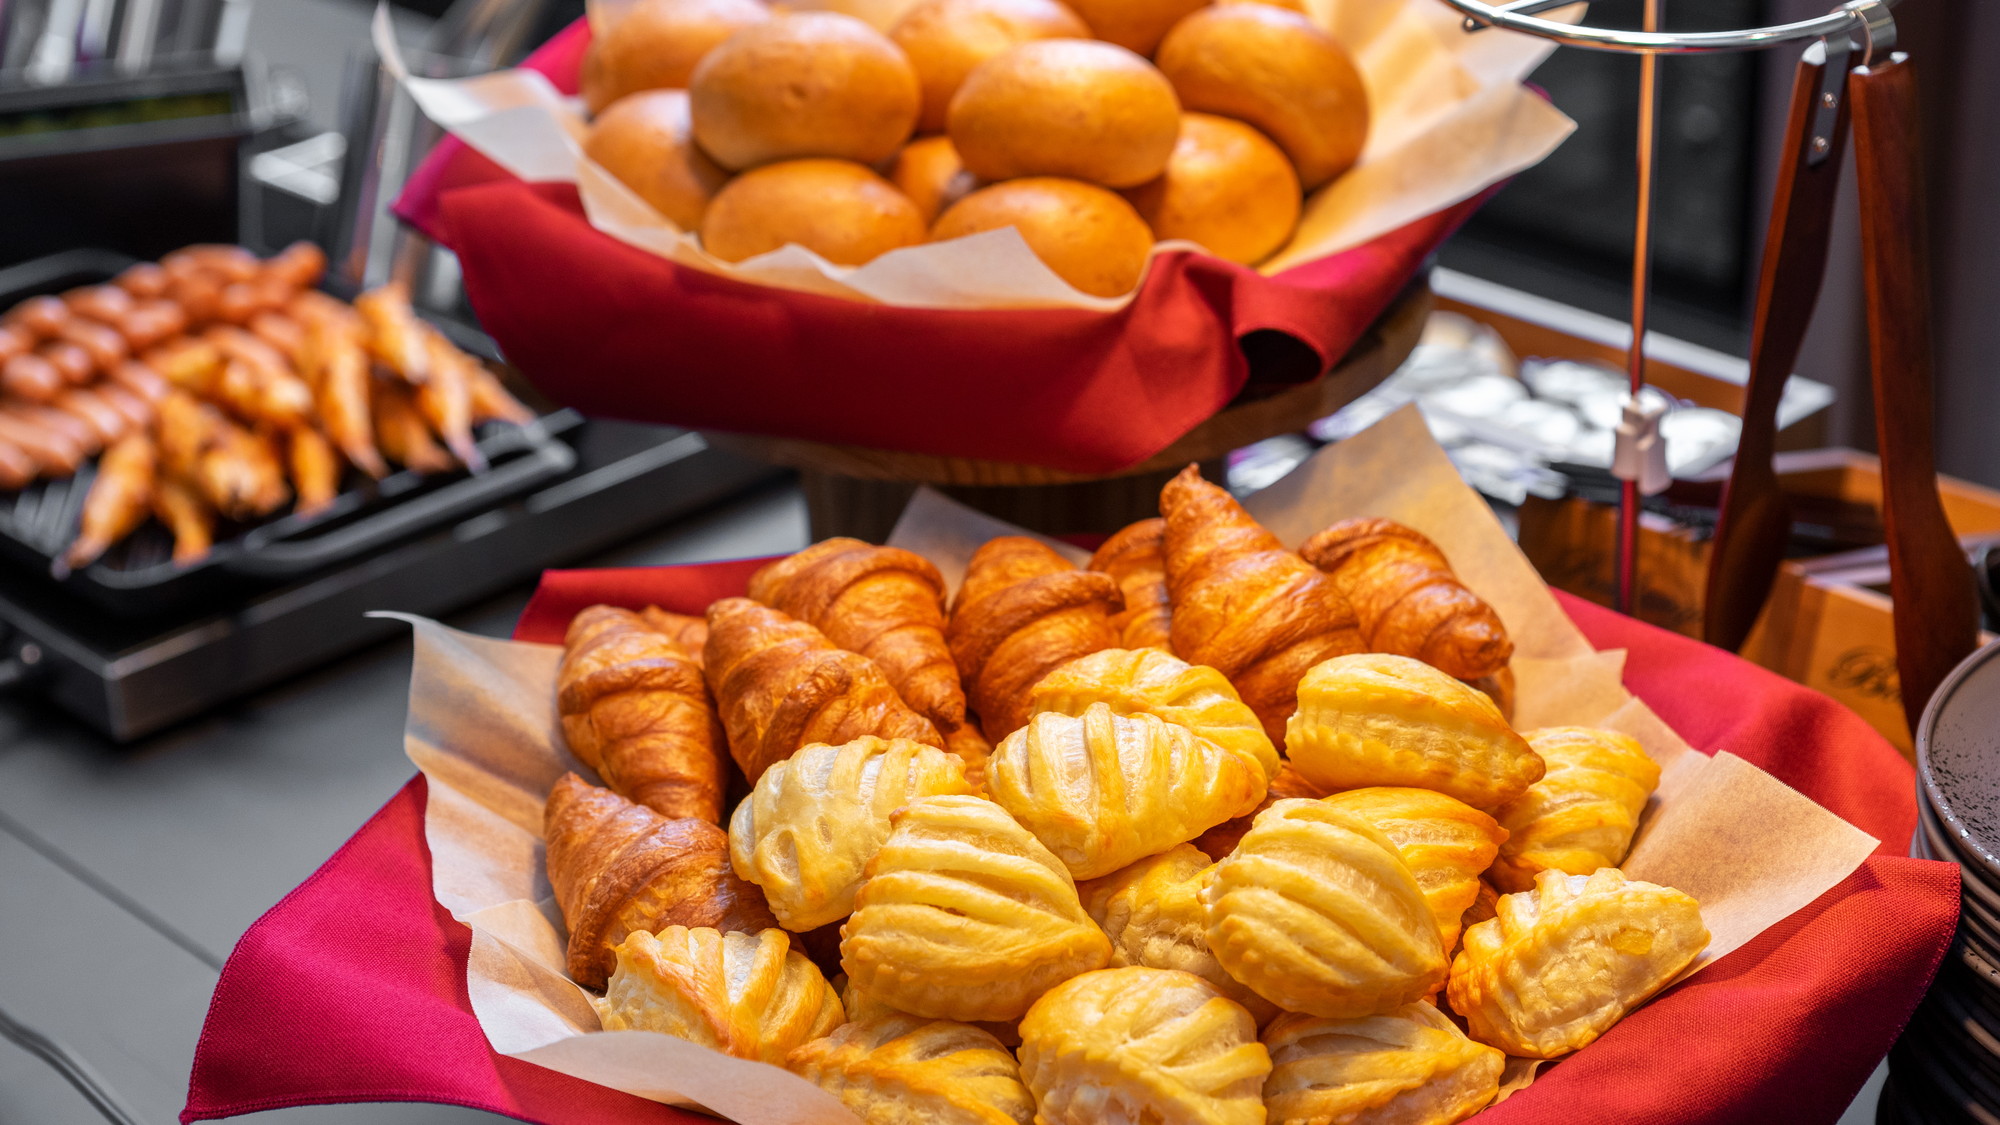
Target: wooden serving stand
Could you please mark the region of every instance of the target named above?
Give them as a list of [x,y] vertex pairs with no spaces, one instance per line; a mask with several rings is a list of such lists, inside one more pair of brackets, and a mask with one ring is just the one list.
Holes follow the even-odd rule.
[[1333,369],[1319,378],[1246,401],[1240,398],[1151,458],[1117,474],[1093,476],[1022,463],[957,458],[708,430],[704,436],[719,447],[799,470],[814,539],[842,535],[878,542],[884,541],[914,491],[925,483],[980,511],[1045,534],[1105,533],[1157,513],[1158,493],[1167,480],[1191,462],[1200,463],[1206,476],[1219,481],[1228,452],[1273,436],[1300,431],[1312,421],[1331,414],[1382,382],[1405,361],[1417,344],[1434,300],[1426,280],[1420,279],[1404,290]]

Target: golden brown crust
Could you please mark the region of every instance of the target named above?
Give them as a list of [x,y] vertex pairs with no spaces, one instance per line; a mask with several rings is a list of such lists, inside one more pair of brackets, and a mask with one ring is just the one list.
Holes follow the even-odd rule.
[[837,994],[807,957],[796,951],[783,931],[772,928],[757,933],[719,932],[711,928],[670,926],[657,933],[635,932],[617,948],[618,965],[604,997],[593,1002],[605,1031],[650,1031],[675,1036],[742,1058],[782,1065],[791,1051],[836,1029],[845,1017]]
[[1184,113],[1178,142],[1164,174],[1125,193],[1159,240],[1192,240],[1216,256],[1245,265],[1258,263],[1290,240],[1302,208],[1301,188],[1294,168],[1282,151],[1255,128],[1238,121],[1203,113]]
[[752,785],[769,766],[811,743],[844,744],[865,735],[908,739],[945,749],[947,744],[934,725],[905,705],[878,666],[866,657],[837,647],[814,627],[748,598],[726,598],[711,604],[707,615],[710,633],[704,670],[718,704],[732,756]]
[[698,230],[709,201],[728,179],[728,174],[698,149],[692,141],[687,95],[684,90],[649,90],[628,95],[606,108],[593,123],[584,145],[584,153],[674,224],[687,231]]
[[974,710],[981,716],[986,735],[1004,737],[1027,723],[1031,688],[1046,674],[1068,660],[1117,645],[1109,619],[1123,604],[1115,581],[1108,575],[1078,569],[1044,544],[1023,536],[993,538],[972,555],[945,634]]
[[950,205],[930,228],[932,241],[943,241],[1008,227],[1014,228],[1041,262],[1070,285],[1086,293],[1108,297],[1123,294],[1138,284],[1144,275],[1154,241],[1153,234],[1133,206],[1114,191],[1078,180],[1054,176],[1029,176],[979,188]]
[[1119,634],[1122,648],[1159,648],[1171,652],[1171,612],[1166,575],[1164,548],[1166,525],[1164,519],[1154,518],[1133,523],[1114,534],[1099,547],[1087,566],[1091,570],[1107,573],[1117,581],[1126,607],[1110,619]]
[[981,63],[966,76],[949,105],[948,131],[968,170],[983,179],[995,181],[1027,176],[1069,177],[1110,188],[1132,187],[1152,179],[1165,169],[1178,137],[1180,106],[1169,81],[1145,59],[1116,45],[1085,39],[1042,39],[1026,41]]
[[1214,860],[1221,860],[1234,851],[1244,835],[1250,830],[1257,815],[1279,800],[1291,798],[1319,799],[1329,795],[1329,791],[1306,780],[1290,763],[1286,761],[1271,782],[1266,796],[1251,813],[1219,824],[1195,839],[1192,843]]
[[703,655],[708,636],[708,627],[705,618],[668,611],[656,606],[645,606],[639,613],[646,626],[673,639],[698,667],[703,663]]
[[714,823],[720,821],[724,786],[721,730],[699,667],[672,639],[651,629],[639,614],[601,604],[584,609],[572,621],[566,637],[566,651],[557,674],[557,703],[564,735],[572,751],[614,791],[669,818],[694,817]]
[[608,790],[592,786],[572,773],[558,780],[546,801],[544,827],[549,878],[569,930],[567,969],[572,979],[588,988],[603,989],[615,964],[615,949],[630,932],[678,925],[754,933],[776,925],[759,888],[737,877],[730,868],[727,836],[713,824],[693,819],[667,819]]
[[852,538],[831,538],[761,568],[750,578],[749,596],[821,630],[832,643],[874,660],[905,702],[943,731],[956,728],[965,721],[966,705],[957,670],[944,638],[946,585],[934,564],[913,552],[894,547],[876,546]]
[[1300,547],[1300,555],[1330,576],[1355,609],[1363,636],[1372,650],[1417,658],[1459,679],[1474,680],[1500,673],[1511,657],[1514,646],[1494,609],[1459,582],[1440,548],[1420,532],[1389,519],[1364,518],[1342,521],[1316,534]]
[[709,52],[688,78],[694,136],[716,163],[735,170],[803,157],[828,157],[871,164],[892,156],[910,136],[919,115],[921,94],[917,75],[904,52],[884,35],[858,18],[832,11],[794,11],[743,29]]
[[926,134],[945,130],[949,103],[968,74],[981,62],[1033,38],[1090,38],[1090,30],[1068,6],[1055,0],[924,0],[909,9],[889,30],[890,37],[906,52],[919,79],[924,101],[917,129]]
[[801,158],[755,167],[735,177],[715,195],[704,214],[700,233],[704,250],[731,263],[792,245],[799,245],[838,265],[861,265],[889,251],[923,242],[927,227],[917,205],[867,166],[843,159]]
[[1167,524],[1165,546],[1175,652],[1189,662],[1214,667],[1232,682],[1276,744],[1282,745],[1286,723],[1296,708],[1298,682],[1310,668],[1330,658],[1364,650],[1352,608],[1325,575],[1282,546],[1278,539],[1249,516],[1226,491],[1204,480],[1192,464],[1163,488],[1160,507]]

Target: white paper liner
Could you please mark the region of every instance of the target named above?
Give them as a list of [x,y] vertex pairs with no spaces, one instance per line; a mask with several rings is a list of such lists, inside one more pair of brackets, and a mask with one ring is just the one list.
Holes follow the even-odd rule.
[[[547,877],[540,833],[544,796],[564,770],[590,774],[563,746],[552,704],[559,648],[475,636],[409,616],[416,634],[406,748],[430,785],[425,820],[436,897],[473,932],[466,979],[473,1009],[495,1051],[661,1102],[700,1107],[749,1125],[856,1121],[833,1097],[777,1067],[735,1059],[662,1034],[600,1031],[586,993],[563,976],[564,936]],[[1415,527],[1440,542],[1464,581],[1498,609],[1523,652],[1515,661],[1518,725],[1566,723],[1609,727],[1633,734],[1663,766],[1666,774],[1623,869],[1633,877],[1684,889],[1699,899],[1713,942],[1691,973],[1740,946],[1842,881],[1875,849],[1875,840],[1732,753],[1697,754],[1620,683],[1624,651],[1593,652],[1483,503],[1458,477],[1414,410],[1407,408],[1348,441],[1327,448],[1247,505],[1290,544],[1344,516],[1384,515]],[[955,574],[980,541],[1017,530],[932,493],[920,497],[894,533]],[[1518,1066],[1509,1072],[1509,1093],[1531,1081],[1535,1067]]]
[[[1311,0],[1311,16],[1349,47],[1369,92],[1372,116],[1367,148],[1353,170],[1307,197],[1298,230],[1290,243],[1258,268],[1268,274],[1353,247],[1473,196],[1542,160],[1575,129],[1574,122],[1520,83],[1554,47],[1547,41],[1505,30],[1464,33],[1450,9],[1434,0]],[[399,56],[385,6],[377,10],[373,37],[385,63],[432,120],[524,181],[575,182],[590,223],[618,239],[692,268],[761,284],[900,306],[950,309],[1060,307],[1116,310],[1133,297],[1099,298],[1076,290],[1037,259],[1013,228],[892,251],[860,267],[837,266],[795,244],[733,265],[706,254],[693,234],[682,231],[581,153],[586,126],[579,108],[538,73],[520,68],[468,79],[444,80],[411,76]],[[840,8],[887,27],[911,0],[792,5]],[[1583,4],[1554,12],[1555,18],[1581,18]],[[609,17],[609,5],[592,8],[593,27]],[[1191,242],[1162,242],[1154,251],[1191,248]]]

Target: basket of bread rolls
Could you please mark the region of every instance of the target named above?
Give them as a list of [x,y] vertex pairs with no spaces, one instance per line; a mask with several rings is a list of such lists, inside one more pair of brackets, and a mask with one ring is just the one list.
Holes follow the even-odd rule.
[[407,185],[397,213],[459,253],[471,303],[510,359],[553,398],[588,412],[715,430],[1113,474],[1146,460],[1234,402],[1331,371],[1415,282],[1427,256],[1501,180],[1552,152],[1573,124],[1519,82],[1546,49],[1522,38],[1468,38],[1434,0],[1333,3],[1312,14],[1284,4],[1164,0],[888,0],[836,11],[743,0],[627,0],[601,6],[511,71],[456,82],[408,80],[405,88],[452,133]]

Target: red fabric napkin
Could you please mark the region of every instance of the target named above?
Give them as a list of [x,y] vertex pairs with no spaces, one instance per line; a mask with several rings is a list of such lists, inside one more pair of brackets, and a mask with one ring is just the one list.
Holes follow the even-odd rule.
[[[522,183],[449,137],[413,175],[396,212],[459,254],[470,303],[507,357],[549,397],[593,415],[951,456],[1033,463],[1081,473],[1115,473],[1159,452],[1234,399],[1254,373],[1237,341],[1261,329],[1279,331],[1309,347],[1322,372],[1349,351],[1436,249],[1485,199],[1482,194],[1359,246],[1269,277],[1207,255],[1176,251],[1156,258],[1135,300],[1115,313],[1074,310],[929,310],[875,305],[739,282],[669,262],[591,228],[570,185]],[[579,21],[524,62],[571,92],[589,29]]]
[[[1903,857],[1915,823],[1912,769],[1856,715],[1829,699],[1710,647],[1557,594],[1593,645],[1628,648],[1627,683],[1698,749],[1732,749],[1884,841],[1859,871],[1808,907],[1635,1013],[1590,1047],[1544,1072],[1533,1086],[1478,1118],[1485,1125],[1636,1125],[1701,1122],[1710,1125],[1834,1122],[1895,1038],[1931,979],[1952,936],[1958,911],[1958,867]],[[492,1053],[469,1008],[464,977],[470,935],[433,900],[423,826],[424,780],[417,776],[309,879],[250,928],[224,967],[194,1060],[184,1123],[294,1105],[379,1101],[427,1101],[475,1107],[546,1125],[613,1125],[710,1121]],[[548,572],[516,629],[519,639],[557,643],[575,610],[601,602],[699,613],[715,597],[740,593],[760,559],[682,567]]]

